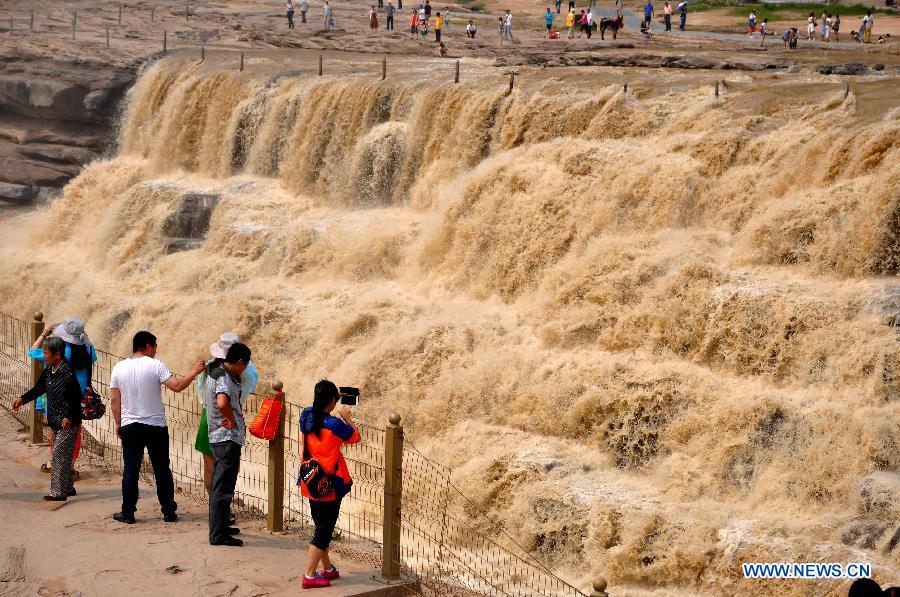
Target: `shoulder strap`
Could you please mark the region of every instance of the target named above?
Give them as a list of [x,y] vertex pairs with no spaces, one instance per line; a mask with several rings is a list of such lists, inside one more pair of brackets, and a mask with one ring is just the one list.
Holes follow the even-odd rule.
[[308,450],[307,439],[308,434],[304,433],[302,434],[303,452],[303,460],[305,461],[310,459],[309,448]]

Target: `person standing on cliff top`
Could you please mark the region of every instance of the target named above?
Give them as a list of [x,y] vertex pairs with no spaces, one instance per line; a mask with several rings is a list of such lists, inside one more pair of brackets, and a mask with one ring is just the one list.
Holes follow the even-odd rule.
[[425,0],[424,10],[425,18],[430,19],[432,12],[432,7],[429,0]]
[[548,6],[545,16],[545,27],[546,29],[544,37],[548,38],[552,29],[555,16]]
[[513,40],[512,29],[512,24],[513,18],[510,10],[506,10],[506,14],[504,20],[504,37],[511,41]]
[[133,356],[114,365],[110,378],[110,397],[116,433],[121,438],[123,459],[122,500],[121,511],[113,514],[113,520],[133,525],[139,493],[138,481],[145,448],[148,453],[154,474],[158,498],[165,523],[177,521],[174,483],[169,461],[169,435],[161,391],[162,386],[176,393],[184,391],[204,369],[204,361],[198,361],[187,376],[176,380],[164,364],[155,358],[157,351],[157,338],[147,331],[139,331],[133,338]]
[[574,10],[570,9],[566,17],[565,23],[567,28],[568,34],[568,39],[574,39],[574,29],[575,19]]
[[373,35],[377,31],[379,23],[378,24],[377,12],[375,6],[372,6],[369,15],[369,21],[370,31]]
[[248,367],[251,359],[251,351],[246,345],[236,342],[229,347],[223,362],[207,374],[204,399],[206,410],[210,444],[214,457],[212,484],[209,497],[209,545],[241,546],[244,542],[234,536],[239,530],[229,526],[231,508],[240,466],[241,450],[246,440],[246,427],[241,404],[242,390],[242,375]]
[[757,16],[755,10],[751,9],[748,19],[748,31],[747,36],[752,38],[753,33],[755,33],[757,25]]
[[333,10],[329,3],[329,0],[325,0],[324,8],[325,30],[330,31],[332,26],[334,22],[333,15]]
[[683,0],[677,7],[676,9],[680,14],[680,22],[679,29],[684,32],[686,25],[687,12],[688,4],[687,0]]
[[767,24],[768,19],[764,18],[760,26],[761,46],[765,48],[765,40],[768,33],[768,22]]
[[392,0],[388,0],[388,2],[385,10],[386,16],[386,30],[394,30],[394,15],[395,9],[391,1]]
[[418,12],[415,8],[411,11],[410,28],[410,33],[412,38],[415,38],[418,32]]
[[664,12],[664,19],[665,31],[671,31],[671,23],[672,7],[670,3],[666,1],[663,8]]
[[309,8],[309,4],[308,0],[301,0],[300,4],[301,20],[303,24],[307,23],[307,18],[306,16]]
[[647,0],[646,4],[644,7],[644,20],[646,28],[649,32],[653,16],[654,16],[654,8],[652,4],[652,0]]
[[287,13],[287,20],[289,29],[294,29],[294,25],[293,18],[295,10],[293,0],[287,0],[287,7],[286,5]]
[[441,43],[441,36],[444,23],[444,20],[439,10],[436,14],[434,26],[435,42],[440,45]]

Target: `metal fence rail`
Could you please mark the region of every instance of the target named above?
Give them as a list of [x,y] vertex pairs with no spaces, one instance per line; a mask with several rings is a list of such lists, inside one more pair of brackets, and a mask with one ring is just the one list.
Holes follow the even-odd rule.
[[[344,499],[337,527],[338,533],[383,546],[382,564],[386,577],[389,569],[417,580],[408,590],[426,595],[581,596],[585,594],[554,575],[452,484],[450,470],[404,442],[398,416],[387,429],[360,423],[361,442],[342,448],[353,480],[350,494]],[[308,532],[311,521],[308,502],[302,498],[294,479],[303,454],[299,418],[302,407],[285,402],[283,442],[265,442],[249,435],[243,451],[234,505],[243,515],[268,516],[270,530],[280,530],[282,519],[287,530]],[[162,390],[170,439],[171,467],[178,491],[200,501],[205,499],[202,455],[193,447],[203,406],[192,385],[181,393]],[[6,408],[33,384],[34,369],[27,352],[40,322],[30,323],[0,312],[0,403]],[[121,472],[123,457],[110,410],[101,419],[83,422],[82,456],[94,465]],[[110,374],[122,358],[97,348],[97,361],[93,367],[92,384],[101,395],[108,397]],[[249,396],[243,408],[248,424],[260,407],[261,396]],[[32,404],[13,414],[26,428],[32,423]],[[152,484],[152,470],[145,460],[141,477]],[[283,483],[283,499],[270,491],[269,484]],[[270,494],[282,502],[270,504]]]

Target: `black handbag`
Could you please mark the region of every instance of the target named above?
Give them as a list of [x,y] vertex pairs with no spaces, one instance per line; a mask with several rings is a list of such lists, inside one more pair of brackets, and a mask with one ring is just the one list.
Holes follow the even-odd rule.
[[325,470],[318,461],[310,456],[307,445],[307,434],[303,434],[303,459],[300,464],[299,472],[296,484],[305,488],[310,497],[314,499],[320,499],[328,496],[334,491],[332,480]]

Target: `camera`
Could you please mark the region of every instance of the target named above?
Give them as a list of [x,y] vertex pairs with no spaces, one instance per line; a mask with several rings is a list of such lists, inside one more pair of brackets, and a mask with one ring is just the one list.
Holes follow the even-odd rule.
[[355,387],[339,387],[340,400],[340,404],[352,406],[357,406],[359,399],[359,389]]

